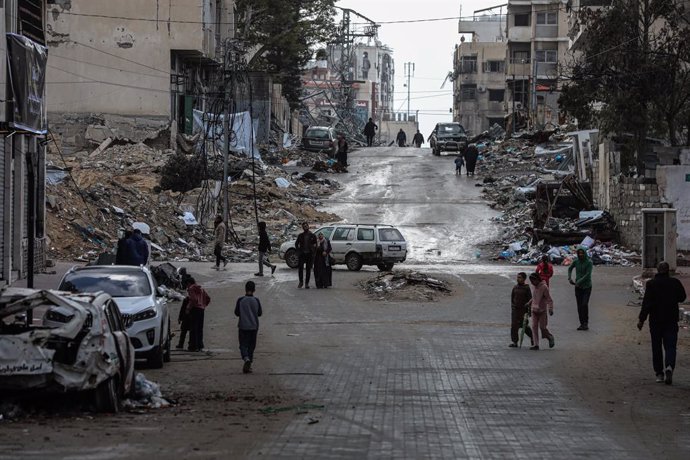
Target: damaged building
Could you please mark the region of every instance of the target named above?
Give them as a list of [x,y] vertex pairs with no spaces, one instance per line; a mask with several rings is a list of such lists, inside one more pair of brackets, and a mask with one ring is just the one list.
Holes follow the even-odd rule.
[[116,2],[101,0],[48,1],[46,41],[50,51],[51,64],[48,69],[47,82],[52,94],[48,101],[48,116],[52,130],[58,133],[66,153],[99,144],[108,138],[137,142],[150,141],[158,138],[165,143],[178,132],[192,134],[194,110],[206,111],[223,81],[224,44],[234,36],[234,0],[205,0],[188,4],[177,2],[123,0]]
[[45,233],[45,136],[47,126],[45,116],[45,73],[47,62],[47,50],[45,46],[45,0],[8,0],[0,3],[0,10],[3,45],[0,49],[0,78],[4,79],[0,87],[0,98],[3,108],[0,112],[0,152],[2,156],[0,163],[0,223],[0,287],[9,284],[18,278],[33,278],[33,273],[42,270],[45,262],[46,239]]

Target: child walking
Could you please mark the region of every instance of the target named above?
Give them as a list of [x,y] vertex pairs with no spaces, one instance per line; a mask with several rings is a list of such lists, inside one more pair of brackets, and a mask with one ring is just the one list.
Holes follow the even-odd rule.
[[243,373],[252,373],[253,356],[256,346],[259,324],[259,317],[262,316],[262,309],[261,304],[258,298],[254,297],[255,285],[254,281],[248,281],[245,285],[245,295],[237,300],[235,310],[235,315],[239,318],[238,323],[238,334],[240,351],[243,362]]
[[454,162],[456,167],[455,174],[457,175],[461,175],[461,170],[465,163],[464,164],[464,159],[461,153],[460,152],[456,158],[455,158]]
[[[532,299],[532,295],[530,287],[526,284],[527,276],[525,272],[519,272],[516,278],[517,283],[513,288],[511,294],[511,342],[509,347],[514,348],[518,346],[518,334],[519,330],[523,325],[525,314],[528,312],[529,304]],[[528,337],[532,338],[532,331],[526,327],[524,332]]]
[[539,350],[539,332],[541,329],[542,337],[548,339],[549,343],[549,348],[555,347],[555,341],[554,337],[547,328],[548,322],[548,316],[553,316],[553,301],[550,294],[549,288],[545,281],[541,279],[540,275],[537,272],[530,274],[529,279],[534,288],[533,288],[531,304],[532,334],[533,345],[529,350]]

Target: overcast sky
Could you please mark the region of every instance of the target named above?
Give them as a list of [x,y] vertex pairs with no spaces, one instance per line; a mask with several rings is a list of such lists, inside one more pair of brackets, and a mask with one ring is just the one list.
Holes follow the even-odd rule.
[[458,17],[462,6],[462,17],[471,16],[473,11],[508,2],[478,0],[339,0],[335,5],[342,8],[349,8],[381,24],[379,31],[379,39],[385,44],[393,48],[396,74],[395,89],[395,111],[407,111],[407,89],[402,85],[407,82],[404,76],[404,62],[415,62],[415,72],[410,84],[410,113],[419,110],[420,131],[427,137],[435,124],[441,121],[452,121],[452,114],[448,112],[452,105],[452,83],[447,81],[442,91],[440,88],[448,72],[452,71],[454,46],[459,40],[457,19],[440,21],[394,24],[385,24],[386,21],[415,20],[454,17]]

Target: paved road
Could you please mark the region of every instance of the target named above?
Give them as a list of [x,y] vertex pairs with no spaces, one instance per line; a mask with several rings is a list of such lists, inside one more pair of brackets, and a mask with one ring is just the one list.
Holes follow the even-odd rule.
[[[423,232],[405,231],[413,245],[441,238],[462,247],[456,260],[447,255],[427,257],[425,251],[415,254],[416,269],[437,274],[451,283],[454,293],[435,302],[390,302],[369,300],[357,285],[375,274],[370,268],[357,273],[336,269],[333,290],[297,290],[295,271],[281,265],[274,276],[257,279],[258,294],[265,308],[253,375],[242,375],[231,308],[246,279],[253,279],[254,264],[234,264],[225,272],[212,271],[208,264],[189,264],[189,269],[209,290],[213,301],[207,312],[207,355],[175,352],[172,363],[161,371],[145,371],[178,405],[171,409],[113,416],[56,415],[0,424],[0,458],[70,458],[74,459],[159,458],[450,458],[610,458],[615,459],[690,458],[690,342],[683,332],[675,385],[670,387],[653,383],[647,334],[635,330],[637,309],[626,305],[635,298],[629,284],[636,269],[596,267],[590,332],[576,332],[577,321],[572,290],[566,281],[564,267],[558,267],[552,283],[556,309],[549,326],[556,337],[556,348],[537,351],[507,348],[509,313],[508,300],[515,273],[527,267],[461,262],[471,258],[473,240],[486,236],[465,222],[466,231],[443,237],[436,232],[453,225],[431,202],[415,208],[415,216],[429,216]],[[374,193],[352,193],[381,178],[382,183],[407,182],[407,174],[392,175],[373,171],[369,180],[365,172],[353,177],[336,202],[347,219],[373,219],[380,215],[408,217],[403,203],[387,206],[388,199],[415,201],[399,187],[384,201],[376,201]],[[372,149],[352,154],[353,170],[363,172],[374,162],[404,163],[409,174],[424,171],[438,174],[451,166],[451,158],[424,156],[424,150]],[[472,187],[457,183],[466,198],[451,206],[452,212],[487,223]],[[447,177],[437,176],[428,188],[418,187],[416,193],[427,198],[456,180],[451,169]],[[259,408],[293,408],[273,415],[260,415]],[[44,287],[56,282],[57,275],[38,277]],[[408,230],[416,229],[412,218]]]

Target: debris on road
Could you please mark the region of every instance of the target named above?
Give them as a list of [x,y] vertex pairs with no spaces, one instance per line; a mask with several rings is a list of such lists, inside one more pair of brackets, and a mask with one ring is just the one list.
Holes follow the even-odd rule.
[[360,282],[361,287],[373,298],[380,300],[391,300],[395,301],[402,300],[436,300],[440,294],[449,294],[452,292],[447,282],[434,278],[422,273],[410,270],[396,270],[391,272],[385,272],[378,275],[371,279]]
[[159,385],[146,379],[144,373],[136,373],[133,387],[130,398],[123,400],[123,407],[127,410],[145,408],[156,409],[170,406],[172,404],[163,397]]

